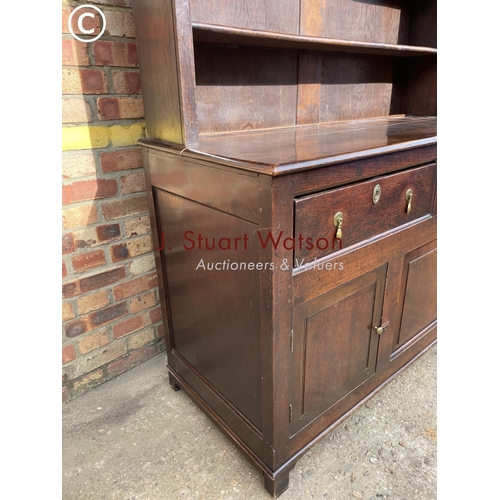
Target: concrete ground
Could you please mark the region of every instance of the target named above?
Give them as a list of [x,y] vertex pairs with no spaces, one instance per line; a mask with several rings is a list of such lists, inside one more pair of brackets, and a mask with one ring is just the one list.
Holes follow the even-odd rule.
[[[65,405],[63,411],[63,499],[174,500],[180,499],[233,500],[268,500],[272,497],[264,489],[262,476],[236,449],[182,391],[174,392],[168,384],[165,366],[165,354],[161,355]],[[290,475],[290,487],[279,499],[286,500],[317,498],[335,500],[353,499],[436,500],[436,366],[437,350],[435,346],[300,459]]]

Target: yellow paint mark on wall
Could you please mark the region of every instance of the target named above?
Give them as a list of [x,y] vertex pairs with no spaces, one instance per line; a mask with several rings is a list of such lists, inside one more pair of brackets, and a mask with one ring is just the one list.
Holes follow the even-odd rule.
[[142,123],[138,123],[127,127],[120,125],[114,125],[109,128],[109,132],[108,136],[113,146],[125,146],[136,145],[138,140],[142,137],[145,125]]
[[114,125],[110,127],[102,126],[81,126],[63,127],[62,136],[63,151],[104,148],[109,145],[118,146],[129,146],[136,145],[138,141],[143,135],[145,124],[142,122],[128,126],[118,125]]

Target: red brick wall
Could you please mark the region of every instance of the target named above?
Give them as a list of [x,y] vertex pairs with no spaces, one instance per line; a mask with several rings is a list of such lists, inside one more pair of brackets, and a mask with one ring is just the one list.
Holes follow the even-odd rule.
[[[63,206],[62,275],[63,279],[62,306],[63,335],[62,348],[63,380],[63,400],[68,401],[159,353],[164,347],[149,215],[147,206],[140,149],[136,145],[144,130],[143,111],[131,6],[131,0],[63,1],[62,32],[63,141],[62,194]],[[75,40],[68,30],[68,17],[76,6],[90,3],[103,9],[107,23],[105,34],[98,41],[87,43]]]

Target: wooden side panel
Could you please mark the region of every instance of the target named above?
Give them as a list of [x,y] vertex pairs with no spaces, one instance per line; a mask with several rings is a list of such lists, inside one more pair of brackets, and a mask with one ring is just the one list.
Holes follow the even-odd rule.
[[408,45],[414,45],[432,47],[437,48],[437,0],[421,0],[417,2],[411,2],[411,9]]
[[311,36],[317,36],[347,40],[396,44],[405,36],[401,34],[407,32],[408,15],[404,7],[405,3],[399,0],[301,0],[301,17],[300,34]]
[[437,253],[435,242],[429,244],[406,255],[404,261],[401,291],[401,298],[402,308],[399,334],[395,343],[394,350],[398,349],[436,321],[437,317]]
[[200,133],[208,133],[295,125],[297,90],[297,52],[293,50],[276,50],[238,46],[195,43],[196,89],[197,107]]
[[[259,249],[255,238],[248,238],[248,244],[245,250],[243,237],[254,233],[255,225],[219,211],[155,188],[154,193],[160,227],[164,234],[163,260],[165,264],[166,287],[168,291],[171,341],[174,353],[189,363],[194,369],[258,429],[262,428],[260,297],[259,271],[254,270],[230,270],[232,263],[259,262]],[[233,239],[238,237],[242,238],[237,249]],[[198,234],[203,237],[201,250],[198,245]],[[224,251],[230,239],[234,242],[230,249]],[[228,239],[219,243],[220,237]]]
[[193,22],[201,22],[235,27],[294,34],[298,34],[298,23],[300,7],[300,0],[190,0],[192,18]]
[[149,174],[151,185],[197,202],[206,205],[251,222],[257,222],[259,218],[258,203],[258,178],[256,174],[232,170],[222,167],[209,166],[205,164],[200,164],[178,156],[149,151]]
[[180,89],[177,75],[179,68],[176,52],[176,39],[174,27],[174,17],[170,1],[160,0],[142,0],[133,4],[133,11],[137,43],[140,74],[148,137],[162,139],[172,143],[185,144],[185,135],[183,131],[183,120],[181,109]]
[[428,57],[415,60],[399,61],[398,75],[397,77],[400,82],[401,89],[401,103],[399,112],[411,115],[433,116],[437,116],[437,57]]
[[373,328],[380,325],[386,266],[382,266],[376,270],[363,275],[316,298],[296,308],[293,313],[293,330],[294,334],[292,370],[292,395],[293,407],[292,432],[296,432],[361,384],[375,372],[378,337]]

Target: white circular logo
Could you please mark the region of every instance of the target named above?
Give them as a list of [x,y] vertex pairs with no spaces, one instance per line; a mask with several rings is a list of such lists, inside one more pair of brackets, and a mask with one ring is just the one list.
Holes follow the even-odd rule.
[[[104,33],[106,26],[106,19],[104,14],[101,9],[95,6],[91,5],[81,5],[73,10],[69,17],[68,23],[68,27],[70,32],[73,36],[76,39],[83,42],[88,43],[98,40]],[[72,21],[75,14],[79,11],[84,8],[94,10],[98,12],[102,19],[102,28],[99,34],[92,38],[82,38],[76,34],[73,30],[72,25]],[[90,35],[94,33],[95,28],[89,29],[84,28],[83,23],[84,19],[89,17],[94,19],[96,15],[94,13],[86,11],[87,12],[81,12],[77,18],[77,23],[78,29],[81,33],[86,35]]]

